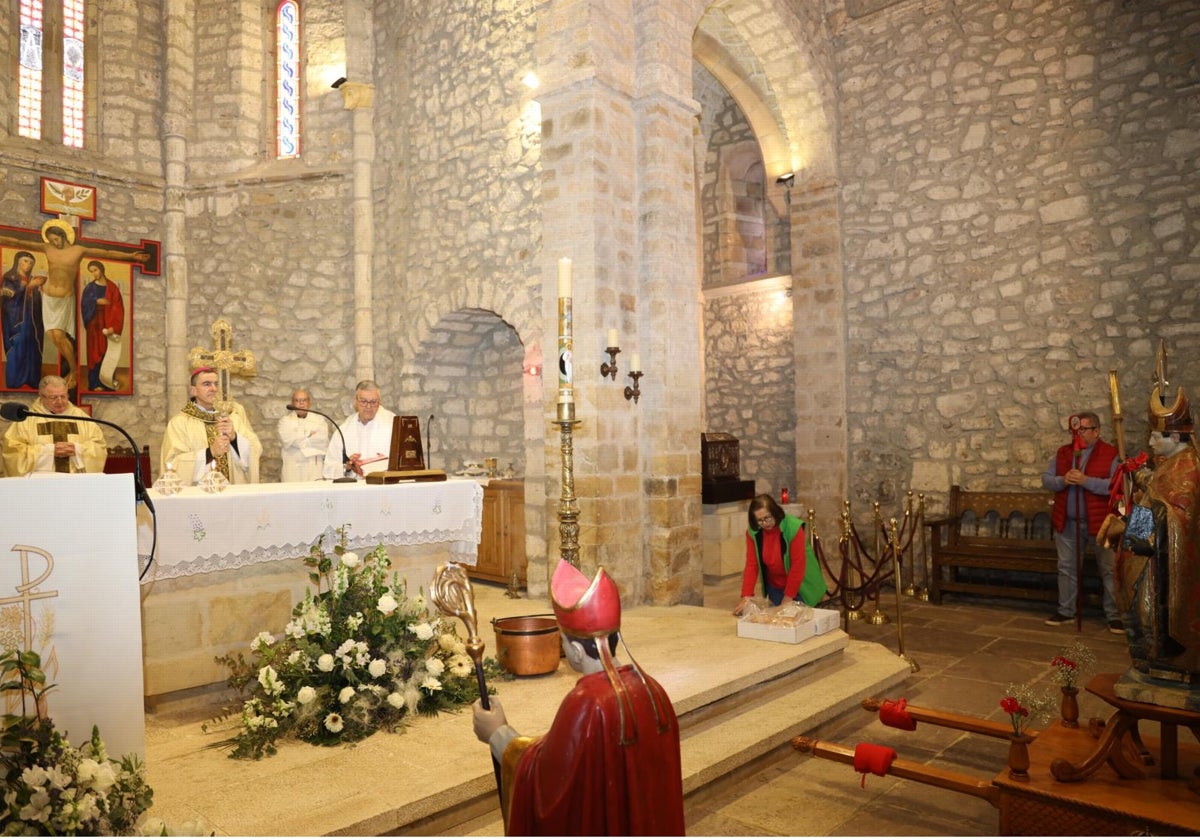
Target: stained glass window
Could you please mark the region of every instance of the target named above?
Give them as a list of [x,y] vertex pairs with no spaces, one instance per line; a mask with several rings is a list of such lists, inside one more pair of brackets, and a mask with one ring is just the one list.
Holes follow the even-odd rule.
[[276,62],[277,80],[276,103],[277,119],[276,123],[277,159],[291,159],[300,157],[300,96],[301,84],[300,49],[300,10],[298,0],[281,0],[277,8],[276,19]]
[[63,0],[63,145],[81,149],[84,144],[84,68],[84,0]]
[[18,96],[18,136],[40,139],[41,134],[42,79],[43,9],[41,0],[20,0],[20,42]]
[[[17,108],[18,112],[18,135],[34,139],[42,139],[43,123],[44,91],[47,84],[54,85],[59,80],[46,79],[43,72],[47,54],[45,36],[47,29],[54,31],[60,19],[62,34],[61,50],[62,54],[61,94],[62,113],[62,142],[69,147],[82,148],[85,140],[85,0],[61,0],[61,18],[57,6],[46,7],[44,0],[19,0],[20,40]],[[46,21],[47,10],[53,21]]]

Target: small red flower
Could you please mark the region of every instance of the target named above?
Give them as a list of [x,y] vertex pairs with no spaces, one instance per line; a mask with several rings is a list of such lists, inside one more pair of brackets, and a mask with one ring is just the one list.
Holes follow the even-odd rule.
[[1003,711],[1009,714],[1018,714],[1022,713],[1021,707],[1019,703],[1014,697],[1006,696],[1002,700],[1000,705]]
[[1051,662],[1051,666],[1059,668],[1064,668],[1073,671],[1077,668],[1077,663],[1063,656],[1059,655],[1054,657]]

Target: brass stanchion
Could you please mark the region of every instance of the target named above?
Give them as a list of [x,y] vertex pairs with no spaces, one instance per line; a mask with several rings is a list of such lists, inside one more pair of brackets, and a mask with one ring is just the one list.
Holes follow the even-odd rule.
[[925,516],[925,497],[922,492],[918,497],[917,526],[920,530],[920,561],[922,585],[917,588],[916,595],[917,599],[927,603],[930,599],[928,584],[928,542],[926,537]]
[[[889,616],[881,610],[880,603],[881,594],[880,587],[881,579],[882,547],[880,541],[880,536],[883,529],[883,523],[881,515],[879,502],[875,501],[873,505],[874,511],[874,532],[875,536],[874,553],[876,564],[874,576],[874,610],[867,621],[872,625],[882,625],[889,622]],[[895,584],[899,592],[899,580]]]
[[[905,653],[904,643],[900,586],[896,585],[895,590],[896,595],[897,627],[897,632],[899,656],[908,663],[912,672],[919,672],[919,664]],[[898,584],[900,574],[899,551],[897,539],[898,524],[896,518],[891,518],[891,532],[889,540],[893,562],[893,573]]]
[[[903,589],[903,594],[907,596],[912,597],[916,595],[916,590],[914,578],[915,572],[914,559],[910,557],[910,561],[907,565],[908,569],[907,582]],[[912,504],[913,494],[911,490],[906,493],[906,506],[904,514],[905,523],[910,526],[914,526],[914,521],[912,517],[913,508]]]
[[842,599],[846,609],[846,618],[848,622],[861,620],[866,616],[860,606],[851,606],[850,595],[857,592],[862,582],[857,566],[852,562],[853,551],[851,522],[850,515],[850,502],[847,498],[843,503],[842,517],[842,529],[841,544],[846,548],[843,552],[843,564],[844,570]]

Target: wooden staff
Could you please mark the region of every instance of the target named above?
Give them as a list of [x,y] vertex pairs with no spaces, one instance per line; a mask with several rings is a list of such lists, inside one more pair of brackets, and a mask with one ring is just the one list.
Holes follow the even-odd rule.
[[1117,374],[1116,370],[1109,370],[1109,378],[1110,400],[1114,431],[1114,435],[1120,461],[1124,461],[1126,456],[1124,437],[1123,419],[1120,405]]
[[[456,617],[463,621],[468,637],[464,647],[474,663],[481,705],[486,711],[491,709],[483,664],[483,654],[485,646],[478,634],[478,625],[472,588],[464,567],[455,562],[438,566],[431,585],[430,596],[435,606],[444,614]],[[501,773],[499,763],[493,754],[492,758],[498,793],[503,797],[501,789]]]

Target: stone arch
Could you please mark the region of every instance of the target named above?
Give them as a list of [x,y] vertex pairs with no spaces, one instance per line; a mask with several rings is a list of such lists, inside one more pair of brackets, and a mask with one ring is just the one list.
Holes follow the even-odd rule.
[[[836,122],[832,47],[820,4],[785,4],[776,0],[720,0],[696,3],[693,59],[721,84],[744,115],[763,156],[766,196],[782,220],[792,288],[793,324],[819,324],[819,328],[792,331],[794,369],[809,371],[802,391],[795,389],[794,485],[822,516],[836,519],[847,485],[845,293],[842,272],[838,169],[833,128]],[[795,177],[790,185],[778,183],[779,176],[791,172]],[[713,152],[698,142],[697,159]]]
[[420,413],[423,429],[431,441],[426,463],[452,474],[467,461],[481,461],[486,457],[496,457],[502,465],[512,464],[519,475],[524,475],[527,463],[524,444],[526,373],[526,348],[517,329],[493,310],[467,306],[444,313],[424,331],[401,375],[402,391],[396,409],[403,413]]

